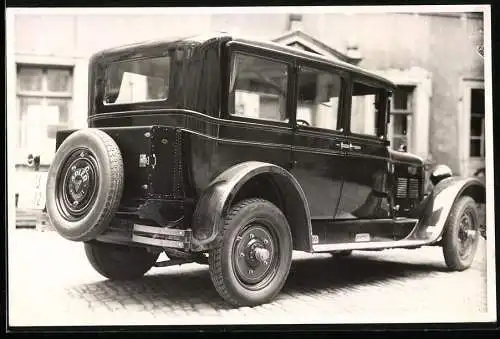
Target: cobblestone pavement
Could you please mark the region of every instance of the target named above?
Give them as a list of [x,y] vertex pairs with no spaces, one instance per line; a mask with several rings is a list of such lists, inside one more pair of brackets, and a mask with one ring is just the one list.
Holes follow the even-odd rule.
[[152,269],[143,279],[118,283],[106,280],[93,270],[87,262],[82,244],[64,240],[55,233],[29,230],[13,230],[9,239],[10,248],[9,263],[9,324],[18,326],[69,325],[205,324],[212,323],[318,323],[448,321],[462,321],[486,311],[486,267],[485,242],[482,240],[472,267],[464,272],[447,272],[440,247],[433,247],[410,250],[389,250],[378,252],[354,252],[351,257],[337,258],[324,254],[295,253],[292,268],[285,287],[273,303],[252,308],[232,308],[223,302],[212,286],[207,266],[195,264]]

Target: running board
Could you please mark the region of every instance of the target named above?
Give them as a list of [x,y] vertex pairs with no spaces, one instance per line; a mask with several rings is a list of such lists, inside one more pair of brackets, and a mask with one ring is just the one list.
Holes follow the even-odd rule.
[[348,243],[336,244],[317,244],[313,245],[313,252],[325,252],[345,250],[370,250],[375,249],[398,248],[409,248],[422,246],[432,244],[427,240],[400,240],[398,241],[393,241],[371,242]]

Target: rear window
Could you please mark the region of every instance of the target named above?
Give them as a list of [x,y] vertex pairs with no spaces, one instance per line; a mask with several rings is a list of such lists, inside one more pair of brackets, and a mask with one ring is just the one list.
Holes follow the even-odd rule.
[[125,104],[165,100],[168,98],[170,67],[170,56],[159,57],[136,60],[121,61],[110,63],[105,72],[105,83],[104,104]]

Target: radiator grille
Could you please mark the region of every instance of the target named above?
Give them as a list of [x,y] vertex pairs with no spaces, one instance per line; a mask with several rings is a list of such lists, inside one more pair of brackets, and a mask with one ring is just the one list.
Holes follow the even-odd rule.
[[399,198],[404,198],[407,196],[408,184],[408,179],[406,178],[398,178],[397,181],[397,189],[396,196]]
[[418,199],[419,195],[419,188],[420,182],[418,178],[399,178],[397,179],[397,183],[396,194],[397,198],[403,198]]
[[419,180],[414,178],[410,178],[412,179],[409,179],[409,185],[408,194],[409,198],[413,199],[417,199],[419,196]]

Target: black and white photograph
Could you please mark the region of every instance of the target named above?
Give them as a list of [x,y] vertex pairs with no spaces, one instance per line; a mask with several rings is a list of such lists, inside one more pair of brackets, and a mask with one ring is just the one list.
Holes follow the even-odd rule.
[[7,318],[9,327],[46,327],[155,325],[362,324],[483,323],[497,322],[494,197],[491,30],[491,9],[488,5],[276,7],[7,8],[6,17],[7,225]]

